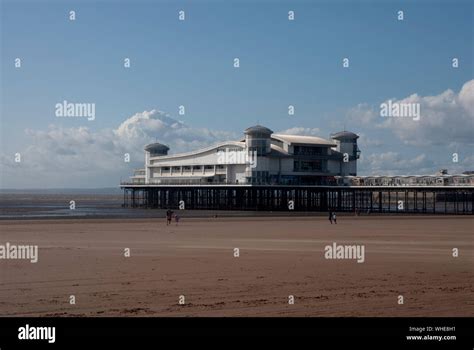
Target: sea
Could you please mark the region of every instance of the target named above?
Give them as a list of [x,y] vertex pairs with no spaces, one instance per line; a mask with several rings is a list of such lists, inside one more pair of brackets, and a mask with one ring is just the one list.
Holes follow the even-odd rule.
[[[123,207],[123,191],[119,188],[92,188],[90,189],[0,189],[0,220],[43,219],[62,219],[69,218],[73,219],[128,218],[165,218],[166,210],[151,208],[137,208]],[[265,216],[310,216],[319,215],[316,213],[292,213],[272,212],[201,210],[187,210],[180,213],[180,217],[242,217]]]

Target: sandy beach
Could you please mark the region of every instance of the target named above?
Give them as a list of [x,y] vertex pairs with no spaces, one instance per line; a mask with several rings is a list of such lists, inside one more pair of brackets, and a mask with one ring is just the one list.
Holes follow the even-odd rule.
[[[81,219],[0,221],[0,243],[39,245],[38,263],[21,260],[0,260],[0,315],[5,316],[474,316],[474,219],[470,217],[391,216],[365,217],[340,216],[337,225],[330,225],[326,217],[246,218],[185,218],[177,225],[166,226],[165,219]],[[332,243],[365,245],[365,261],[325,259],[324,248]],[[459,248],[459,257],[453,257],[452,248]],[[76,297],[76,305],[70,305],[70,294]],[[181,294],[186,298],[184,306],[178,303]],[[398,295],[403,295],[404,305],[398,305]],[[294,295],[294,304],[288,304],[288,295]],[[123,256],[126,248],[130,248],[130,257]],[[239,248],[239,257],[234,256],[234,248]]]

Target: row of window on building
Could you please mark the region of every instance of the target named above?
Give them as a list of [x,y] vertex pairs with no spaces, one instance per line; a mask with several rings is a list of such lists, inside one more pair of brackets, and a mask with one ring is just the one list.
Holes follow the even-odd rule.
[[365,186],[429,186],[470,185],[474,185],[474,175],[448,175],[444,176],[372,176],[336,177],[338,185]]

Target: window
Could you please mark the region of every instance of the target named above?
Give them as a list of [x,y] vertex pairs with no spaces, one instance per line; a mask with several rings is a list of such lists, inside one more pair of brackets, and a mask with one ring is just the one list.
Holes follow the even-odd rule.
[[323,170],[323,165],[322,160],[305,161],[295,160],[294,163],[294,171],[297,172],[319,172]]
[[294,146],[294,154],[297,155],[309,155],[307,156],[316,155],[320,155],[325,154],[324,149],[323,147],[305,146]]
[[252,174],[252,183],[267,183],[269,178],[269,172],[267,171],[253,171]]
[[249,149],[251,151],[256,151],[257,153],[257,155],[262,155],[266,154],[267,148],[267,139],[253,139],[251,142]]

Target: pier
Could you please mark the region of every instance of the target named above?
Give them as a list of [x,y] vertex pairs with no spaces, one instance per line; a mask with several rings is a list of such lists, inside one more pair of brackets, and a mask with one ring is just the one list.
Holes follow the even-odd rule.
[[338,212],[385,213],[454,214],[474,214],[474,186],[326,186],[292,186],[270,185],[165,185],[121,184],[124,191],[123,202],[124,207],[188,209],[262,211],[287,211],[326,212],[331,209]]

